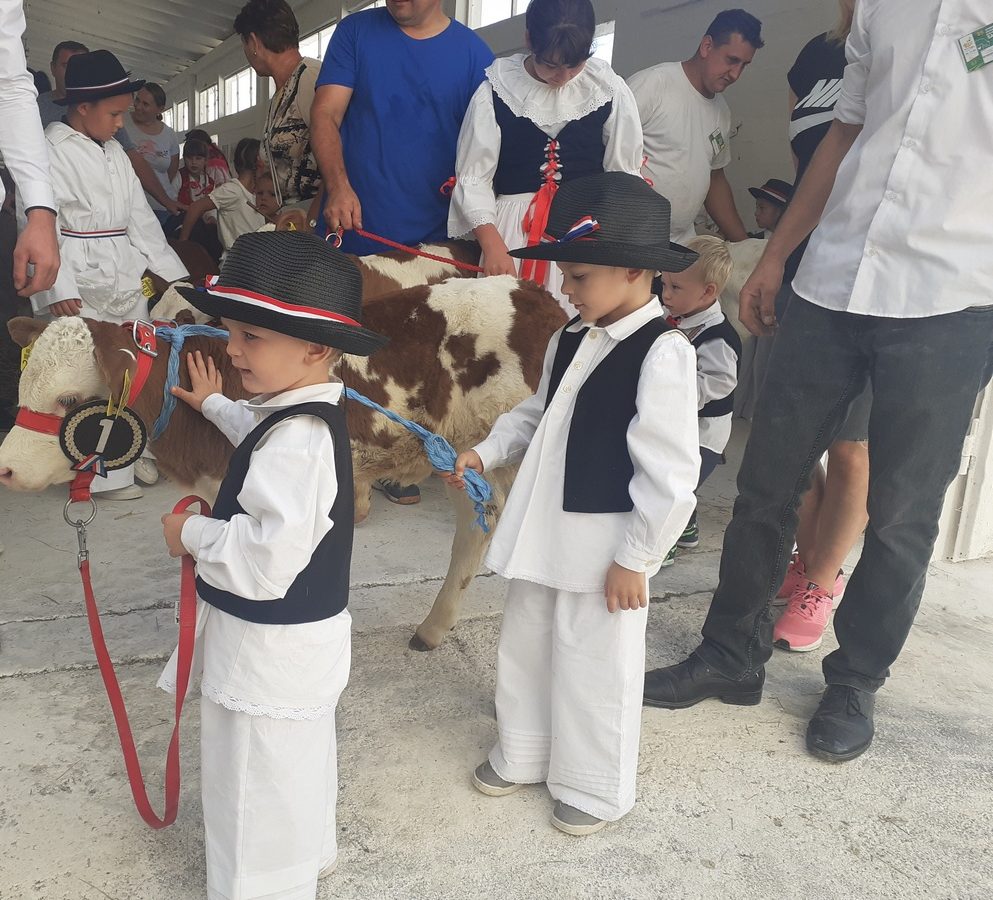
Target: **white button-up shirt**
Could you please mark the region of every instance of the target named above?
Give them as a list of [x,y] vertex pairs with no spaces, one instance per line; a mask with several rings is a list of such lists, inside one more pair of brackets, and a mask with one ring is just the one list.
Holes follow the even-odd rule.
[[[283,597],[328,532],[337,525],[328,517],[339,487],[334,466],[333,439],[324,421],[312,416],[300,416],[280,421],[257,445],[237,501],[245,511],[225,521],[194,514],[183,524],[182,542],[197,561],[197,573],[209,583],[250,600],[266,601]],[[248,622],[198,600],[197,639],[194,676],[202,671],[202,694],[229,709],[277,718],[310,719],[330,713],[341,688],[339,666],[349,664],[328,649],[340,646],[342,629],[348,630],[348,612],[313,623],[282,625]],[[267,416],[288,406],[309,402],[340,403],[342,383],[311,385],[272,396],[235,402],[215,393],[204,402],[202,413],[236,446]],[[159,681],[160,687],[175,691],[176,652]]]
[[606,328],[576,323],[569,330],[587,331],[546,412],[545,407],[552,366],[562,330],[555,333],[549,343],[537,393],[497,420],[489,436],[476,448],[486,469],[522,462],[485,562],[497,574],[579,593],[602,592],[607,571],[613,561],[629,569],[654,575],[687,523],[695,505],[694,491],[700,468],[697,419],[696,357],[690,342],[679,331],[668,331],[656,340],[643,362],[637,392],[637,413],[628,429],[627,442],[635,473],[628,487],[635,508],[629,513],[579,513],[563,511],[566,448],[578,391],[600,362],[619,344],[651,319],[663,313],[656,299]]
[[864,125],[863,131],[842,163],[833,190],[792,287],[799,296],[825,308],[875,316],[912,318],[946,314],[993,301],[993,64],[968,73],[957,39],[991,23],[993,6],[990,0],[859,0],[847,48],[849,62],[834,117],[843,123]]
[[[43,207],[56,210],[48,167],[48,151],[44,138],[37,103],[37,95],[33,80],[27,69],[22,40],[25,24],[22,0],[0,0],[0,150],[5,164],[17,185],[24,208]],[[6,195],[0,183],[0,204]]]

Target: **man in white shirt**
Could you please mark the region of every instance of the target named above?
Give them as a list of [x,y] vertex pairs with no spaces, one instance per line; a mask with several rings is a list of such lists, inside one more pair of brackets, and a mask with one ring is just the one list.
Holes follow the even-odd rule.
[[[36,103],[37,94],[32,77],[28,72],[21,38],[26,27],[21,0],[0,0],[0,151],[23,199],[26,223],[16,243],[13,259],[14,284],[20,295],[26,297],[38,291],[48,289],[54,283],[59,267],[59,255],[55,229],[55,206],[48,166],[48,155]],[[4,196],[4,189],[0,185],[0,202]],[[29,274],[28,265],[34,265],[33,273]]]
[[763,44],[760,20],[741,9],[722,11],[712,22],[693,57],[683,62],[664,63],[634,74],[628,81],[637,101],[642,122],[646,160],[643,173],[657,191],[670,201],[672,208],[672,239],[684,243],[695,235],[694,220],[703,206],[729,241],[746,240],[747,231],[736,208],[730,186],[724,171],[730,160],[731,113],[721,93],[737,81]]
[[882,685],[911,628],[922,594],[946,489],[956,473],[978,392],[988,383],[993,366],[993,172],[988,159],[993,140],[993,65],[969,61],[968,34],[993,31],[988,0],[860,0],[846,51],[849,61],[833,123],[741,297],[741,320],[755,335],[771,334],[775,327],[774,302],[788,256],[815,226],[777,342],[739,476],[734,518],[726,531],[720,582],[703,629],[704,641],[686,662],[647,674],[645,699],[648,704],[678,709],[712,696],[737,704],[759,702],[773,632],[769,602],[784,577],[796,525],[796,508],[814,465],[835,438],[851,404],[871,377],[874,396],[869,429],[872,469],[864,550],[834,622],[839,648],[822,663],[828,688],[807,730],[807,748],[815,755],[834,762],[855,758],[872,742],[874,693]]

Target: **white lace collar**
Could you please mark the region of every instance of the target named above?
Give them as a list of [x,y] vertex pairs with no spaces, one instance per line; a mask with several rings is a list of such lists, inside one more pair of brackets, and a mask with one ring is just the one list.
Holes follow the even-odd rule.
[[583,118],[613,99],[621,80],[606,61],[591,57],[581,73],[561,88],[554,88],[536,79],[527,72],[524,62],[529,54],[519,53],[508,57],[496,59],[486,70],[486,76],[496,94],[508,107],[514,115],[527,118],[539,127],[546,127]]

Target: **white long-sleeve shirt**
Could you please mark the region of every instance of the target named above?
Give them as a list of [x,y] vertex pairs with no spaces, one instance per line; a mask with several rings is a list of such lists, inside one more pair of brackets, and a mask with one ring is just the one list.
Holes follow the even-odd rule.
[[[245,511],[226,521],[195,515],[185,521],[180,539],[196,560],[198,575],[209,583],[247,599],[261,601],[281,598],[310,560],[319,543],[335,525],[328,515],[340,488],[334,466],[333,440],[326,422],[310,415],[285,419],[270,430],[256,448],[237,501]],[[331,711],[341,682],[330,674],[342,661],[326,651],[340,643],[340,616],[311,623],[279,625],[248,622],[198,600],[196,672],[202,667],[202,694],[229,709],[277,718],[311,719]],[[310,402],[340,403],[343,387],[340,382],[300,388],[274,396],[234,402],[217,393],[204,401],[202,413],[237,445],[267,416],[285,407]],[[158,684],[175,691],[175,652]]]
[[[37,103],[37,92],[27,67],[22,41],[25,25],[22,0],[0,0],[0,153],[17,186],[24,209],[43,207],[56,210],[48,164],[48,152],[41,124]],[[0,204],[6,195],[0,183]]]
[[485,562],[497,574],[579,593],[602,591],[607,570],[614,561],[631,570],[654,575],[681,533],[694,508],[700,462],[697,419],[696,357],[690,342],[678,331],[666,332],[656,340],[643,362],[637,392],[637,413],[627,431],[627,445],[635,469],[629,488],[634,507],[631,512],[594,514],[563,511],[566,446],[578,391],[599,363],[623,340],[663,310],[655,297],[647,305],[605,328],[578,323],[569,329],[587,331],[546,412],[545,406],[552,365],[562,331],[556,332],[549,343],[537,393],[497,420],[489,436],[475,448],[486,469],[522,462]]
[[[141,280],[147,268],[168,282],[188,276],[184,264],[169,246],[160,225],[148,205],[130,160],[115,139],[102,145],[64,123],[56,121],[46,131],[57,208],[61,267],[53,288],[33,295],[31,299],[35,312],[45,312],[51,304],[69,299],[82,299],[88,305],[114,319],[142,305]],[[68,236],[65,231],[90,232],[115,229],[127,230],[125,236],[94,238]],[[25,198],[18,208],[29,205]]]
[[968,72],[958,39],[991,23],[993,10],[990,0],[859,0],[847,48],[848,61],[835,119],[864,128],[841,165],[819,226],[814,233],[792,287],[800,297],[825,308],[873,316],[914,318],[945,314],[993,303],[993,64]]

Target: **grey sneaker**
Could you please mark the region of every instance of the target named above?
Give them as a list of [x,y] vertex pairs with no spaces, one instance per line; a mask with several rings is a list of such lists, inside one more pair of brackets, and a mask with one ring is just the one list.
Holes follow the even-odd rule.
[[384,494],[391,502],[401,505],[411,505],[419,503],[421,499],[421,494],[417,485],[401,485],[399,482],[387,479],[380,479],[373,482],[373,487]]
[[318,875],[318,881],[323,880],[331,876],[336,870],[338,862],[337,855],[334,860],[321,869]]
[[155,460],[145,457],[141,457],[134,464],[135,478],[143,484],[151,486],[155,484],[159,478],[159,474]]
[[475,788],[485,795],[497,797],[508,795],[520,789],[521,784],[509,782],[499,777],[487,760],[476,768],[472,775],[472,782]]
[[563,832],[575,836],[584,836],[593,834],[601,830],[606,826],[607,822],[568,805],[560,801],[556,801],[551,820],[554,827]]

